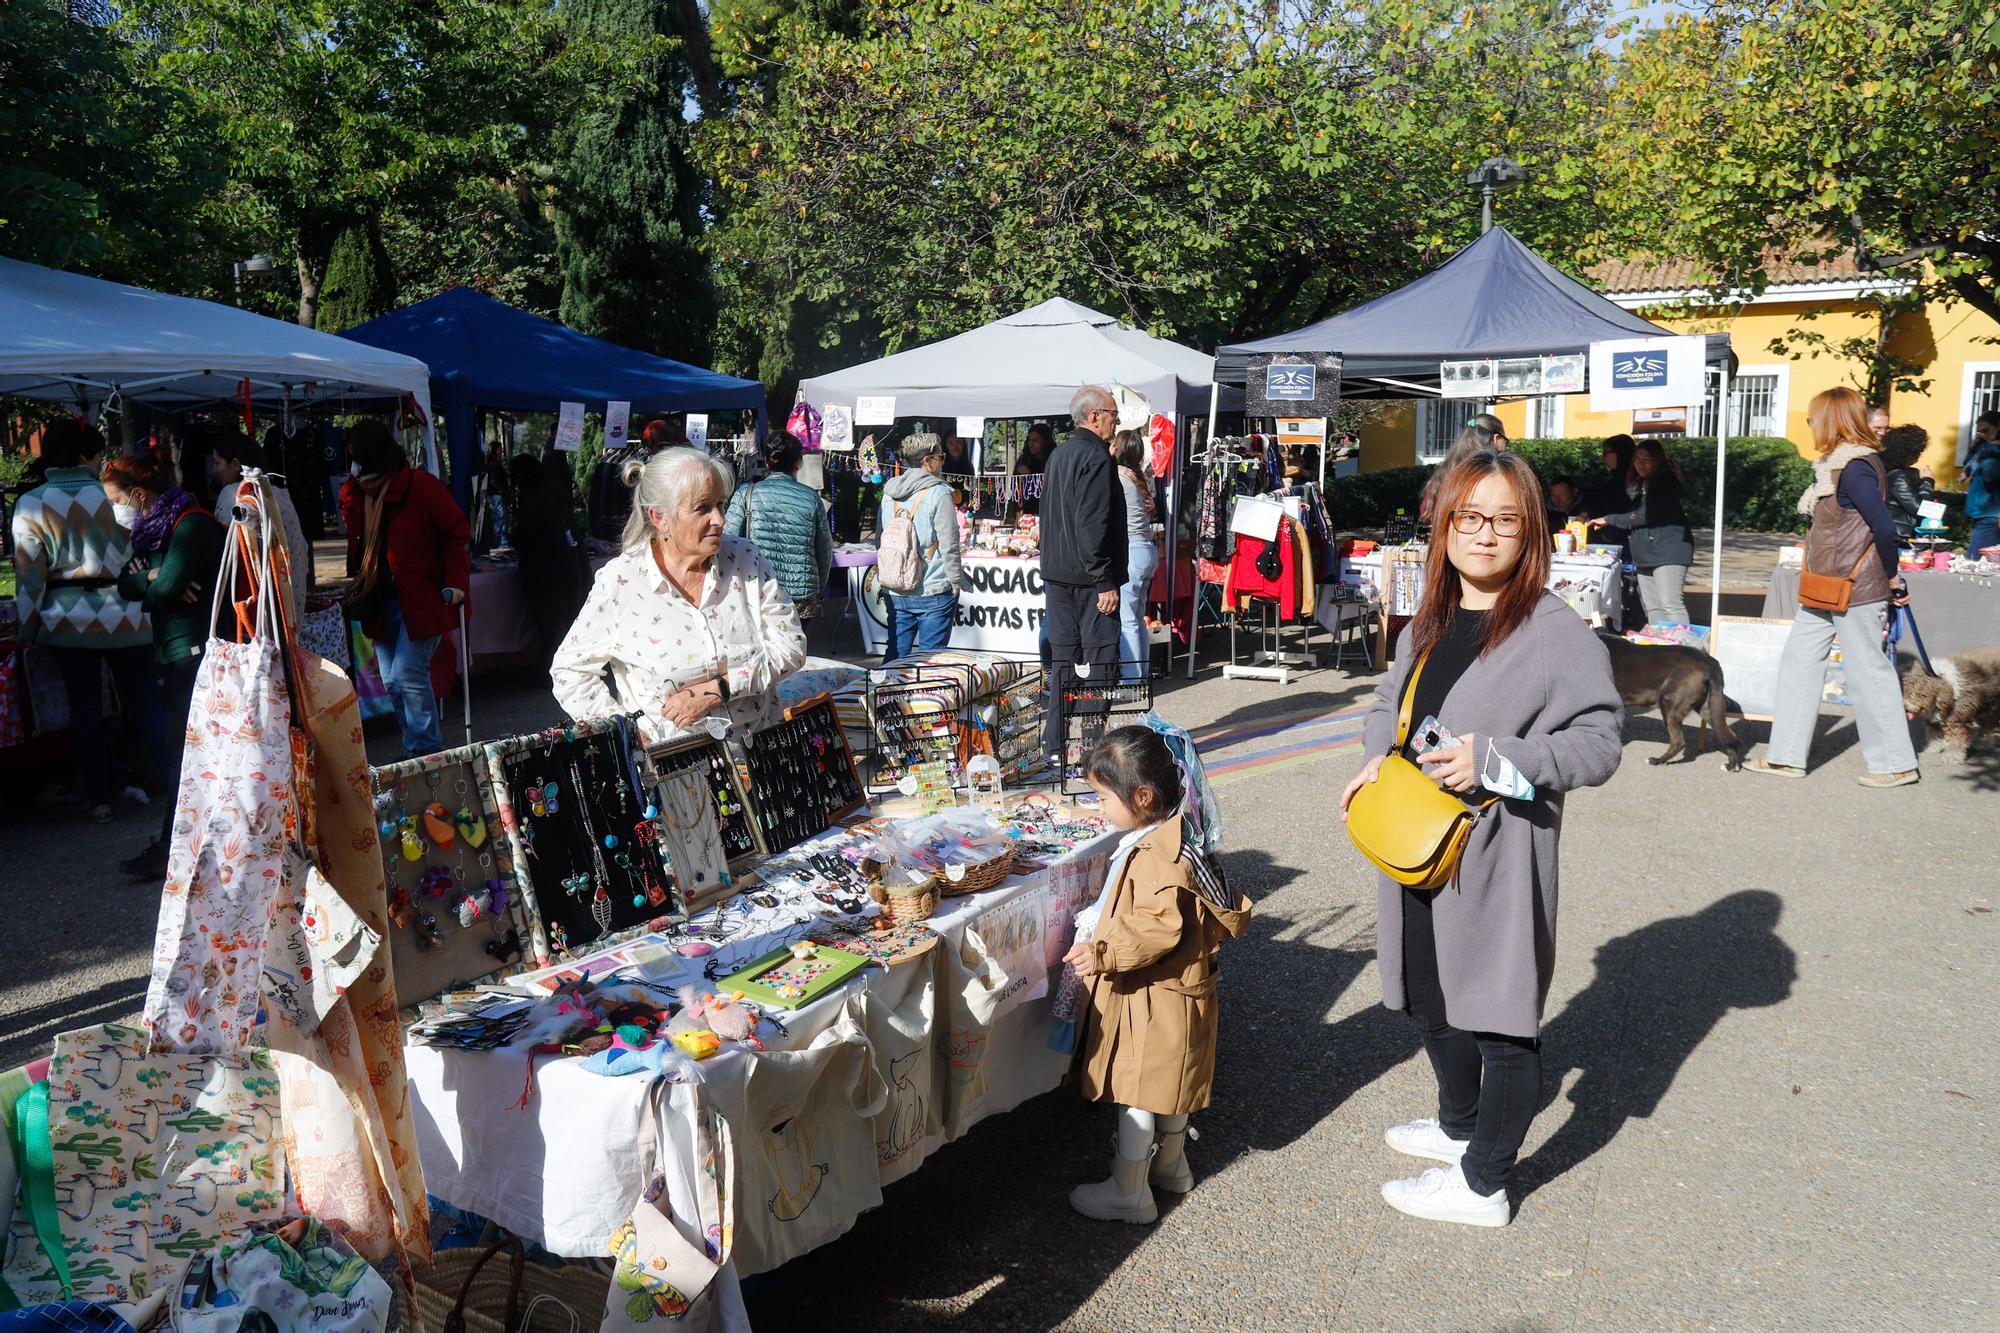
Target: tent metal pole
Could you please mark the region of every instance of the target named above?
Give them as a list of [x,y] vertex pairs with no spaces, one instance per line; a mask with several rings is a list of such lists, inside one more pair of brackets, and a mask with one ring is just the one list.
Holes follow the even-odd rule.
[[[1186,678],[1192,680],[1195,676],[1199,635],[1200,595],[1200,578],[1197,568],[1192,593]],[[1219,381],[1211,370],[1211,392],[1204,453],[1212,451],[1217,432],[1217,422],[1219,410]],[[1171,622],[1172,606],[1170,601],[1169,616]],[[1177,476],[1176,481],[1184,483],[1184,479]]]
[[1725,467],[1729,422],[1729,373],[1726,363],[1718,366],[1719,383],[1715,478],[1714,525],[1711,566],[1711,603],[1710,642],[1713,643],[1714,626],[1719,615],[1720,585],[1723,542]]

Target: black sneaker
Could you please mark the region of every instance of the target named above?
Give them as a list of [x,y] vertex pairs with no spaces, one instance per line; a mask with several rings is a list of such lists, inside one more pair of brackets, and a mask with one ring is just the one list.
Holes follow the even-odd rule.
[[130,878],[136,880],[159,880],[164,878],[168,862],[167,848],[163,842],[154,842],[138,854],[120,863],[118,868]]

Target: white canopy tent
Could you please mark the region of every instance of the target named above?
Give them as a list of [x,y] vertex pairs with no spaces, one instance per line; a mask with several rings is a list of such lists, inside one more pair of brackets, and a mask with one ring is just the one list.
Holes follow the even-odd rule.
[[252,402],[267,409],[351,401],[355,408],[412,397],[422,421],[426,455],[436,469],[428,368],[419,360],[217,303],[170,295],[0,257],[0,393],[65,403],[83,412],[130,402],[171,410],[241,401],[246,383]]
[[1174,419],[1206,410],[1214,357],[1124,325],[1114,317],[1057,297],[966,333],[802,382],[803,396],[818,409],[829,403],[852,405],[859,396],[893,396],[898,417],[979,416],[1005,418],[1066,414],[1072,393],[1086,384],[1121,384],[1145,396],[1155,411]]

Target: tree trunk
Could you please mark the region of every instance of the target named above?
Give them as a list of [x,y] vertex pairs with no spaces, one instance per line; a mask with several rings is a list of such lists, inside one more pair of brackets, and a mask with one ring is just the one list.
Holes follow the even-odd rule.
[[320,284],[324,273],[323,260],[317,265],[306,255],[302,247],[295,256],[300,284],[300,294],[297,318],[297,323],[304,328],[316,328]]
[[703,117],[719,116],[723,108],[723,90],[720,72],[714,60],[707,19],[697,0],[677,0],[684,53]]

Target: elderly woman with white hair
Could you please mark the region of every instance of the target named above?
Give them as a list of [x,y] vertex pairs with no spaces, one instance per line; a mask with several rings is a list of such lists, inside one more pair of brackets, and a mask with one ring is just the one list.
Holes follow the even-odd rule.
[[619,555],[599,570],[587,602],[555,655],[550,674],[555,698],[574,719],[628,712],[651,744],[699,733],[705,717],[718,713],[737,725],[736,737],[776,717],[774,686],[805,661],[805,640],[794,606],[765,559],[750,542],[723,535],[733,478],[727,465],[693,448],[675,447],[627,464],[623,479],[636,490]]

